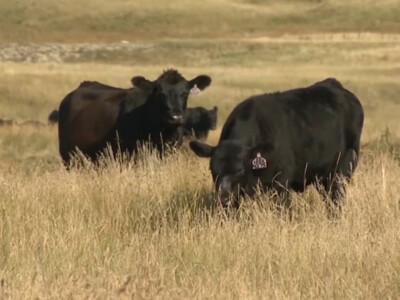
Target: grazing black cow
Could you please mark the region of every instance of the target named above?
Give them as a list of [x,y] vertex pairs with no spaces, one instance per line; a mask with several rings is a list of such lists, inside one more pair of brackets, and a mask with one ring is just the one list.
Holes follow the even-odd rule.
[[358,161],[364,114],[362,106],[356,96],[346,89],[335,79],[329,78],[311,86],[282,92],[254,96],[242,102],[234,108],[223,127],[218,145],[214,147],[197,141],[192,141],[189,146],[199,157],[210,157],[210,167],[217,194],[223,206],[238,206],[240,194],[254,195],[257,186],[263,190],[274,189],[286,196],[289,189],[301,193],[308,185],[317,183],[324,188],[321,192],[336,205],[340,204],[340,200],[344,195],[344,183],[337,175],[343,175],[345,179],[350,179]]
[[59,112],[58,110],[54,110],[49,114],[48,119],[48,123],[52,125],[58,123],[59,116]]
[[62,100],[59,110],[59,151],[65,164],[69,165],[72,155],[77,149],[96,162],[98,158],[98,154],[110,144],[114,151],[118,150],[131,153],[137,149],[138,145],[144,142],[149,142],[158,149],[161,153],[166,146],[173,145],[180,146],[182,142],[182,132],[183,114],[187,105],[187,100],[190,92],[198,92],[205,89],[211,82],[211,77],[204,75],[200,75],[193,79],[188,81],[177,71],[172,69],[163,72],[156,81],[150,81],[141,76],[133,77],[131,81],[135,88],[125,89],[108,86],[98,82],[84,82],[76,89],[70,93]]
[[205,140],[208,136],[209,130],[215,130],[217,125],[217,117],[218,107],[215,106],[212,110],[208,110],[203,107],[199,107],[187,108],[185,112],[183,128],[185,136],[194,136],[198,139]]

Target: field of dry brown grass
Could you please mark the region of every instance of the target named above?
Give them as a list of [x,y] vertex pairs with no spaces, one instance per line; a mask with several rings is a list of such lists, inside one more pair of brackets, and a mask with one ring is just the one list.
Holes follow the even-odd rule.
[[[43,122],[44,126],[20,125],[0,127],[0,298],[14,299],[49,298],[230,299],[396,299],[400,297],[400,153],[400,35],[395,32],[400,23],[393,11],[397,1],[367,2],[372,7],[361,6],[361,1],[284,1],[280,5],[267,1],[234,1],[220,0],[194,4],[190,1],[160,2],[157,9],[147,1],[116,1],[114,6],[101,0],[98,9],[99,15],[122,15],[121,7],[152,17],[158,26],[168,15],[165,6],[179,16],[190,12],[215,10],[214,15],[224,15],[216,34],[211,34],[205,22],[199,39],[189,36],[189,25],[200,21],[191,14],[180,21],[185,24],[175,37],[160,38],[162,31],[172,32],[172,22],[159,30],[146,23],[137,31],[138,37],[148,25],[152,48],[132,51],[100,52],[93,56],[83,56],[76,61],[26,63],[9,61],[0,61],[0,118],[16,120],[19,124],[27,120]],[[363,150],[360,164],[350,185],[342,217],[335,221],[328,219],[322,200],[312,187],[303,194],[293,194],[293,220],[273,210],[270,195],[259,195],[254,199],[245,199],[237,215],[227,218],[212,200],[212,183],[207,161],[197,157],[185,148],[161,161],[148,152],[137,166],[126,160],[122,165],[106,159],[101,169],[65,170],[58,155],[57,127],[46,126],[48,112],[57,107],[63,97],[83,80],[95,80],[125,88],[134,74],[154,79],[166,67],[177,67],[187,79],[201,73],[210,75],[214,82],[202,94],[189,98],[189,105],[219,106],[220,116],[217,130],[210,135],[209,142],[215,144],[224,121],[233,107],[250,95],[305,86],[328,77],[335,77],[358,96],[365,108],[365,124],[362,138]],[[83,22],[81,36],[77,25],[66,26],[78,5],[76,0],[63,10],[64,1],[35,8],[35,2],[21,1],[15,3],[0,1],[13,14],[0,18],[2,41],[21,40],[31,33],[34,41],[52,41],[58,33],[61,41],[85,41],[91,29],[101,42],[101,30],[108,29],[103,40],[128,39],[134,35],[109,18],[100,23],[96,14],[94,1],[85,2],[83,8],[92,8],[91,13],[78,12],[74,21]],[[254,25],[256,34],[245,35],[233,34],[246,16],[238,16],[237,11],[275,16],[272,34],[263,34],[263,23]],[[313,12],[314,21],[321,25],[320,32],[301,17],[302,11]],[[364,26],[376,24],[373,17],[382,20],[375,33],[363,32]],[[12,17],[24,16],[29,25],[19,29]],[[348,8],[358,8],[352,21],[347,19]],[[53,11],[64,12],[64,17],[46,19]],[[27,7],[37,12],[34,16],[26,12]]]

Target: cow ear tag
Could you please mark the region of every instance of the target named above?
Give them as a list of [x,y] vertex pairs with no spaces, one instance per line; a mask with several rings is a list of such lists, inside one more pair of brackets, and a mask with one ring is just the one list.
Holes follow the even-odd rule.
[[190,91],[190,95],[191,94],[197,95],[200,94],[201,90],[198,88],[196,84],[195,84]]
[[267,161],[263,156],[262,158],[261,153],[258,152],[256,157],[252,162],[252,169],[254,170],[259,169],[263,169],[267,168]]

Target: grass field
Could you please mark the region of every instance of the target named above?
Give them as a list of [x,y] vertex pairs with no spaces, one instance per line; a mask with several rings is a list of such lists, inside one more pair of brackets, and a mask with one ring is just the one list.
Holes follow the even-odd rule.
[[271,209],[270,195],[260,195],[255,199],[246,199],[237,216],[227,218],[212,201],[212,183],[207,160],[200,159],[185,148],[161,162],[149,152],[137,166],[127,162],[120,166],[106,159],[100,171],[90,169],[66,171],[60,162],[56,127],[21,125],[0,127],[0,298],[51,298],[228,299],[396,299],[400,297],[400,140],[400,28],[399,1],[294,1],[219,0],[191,1],[49,1],[33,2],[25,0],[15,2],[0,0],[0,42],[109,42],[122,41],[151,43],[152,47],[133,51],[99,51],[98,55],[60,63],[36,63],[0,62],[0,118],[19,121],[34,120],[46,123],[48,113],[57,106],[63,97],[83,80],[94,80],[127,88],[133,75],[142,75],[153,79],[167,67],[177,67],[186,78],[208,73],[213,79],[212,85],[199,96],[191,96],[188,105],[219,106],[220,116],[217,130],[210,134],[209,143],[216,144],[224,121],[233,107],[250,95],[308,85],[328,77],[335,77],[359,97],[365,109],[365,123],[362,139],[363,148],[361,162],[350,185],[342,217],[336,221],[329,220],[320,197],[312,187],[300,195],[293,194],[293,220]]
[[154,1],[140,0],[133,1],[123,0],[108,1],[104,0],[88,0],[84,2],[76,0],[64,0],[60,1],[42,0],[38,2],[26,0],[16,1],[0,0],[0,22],[2,39],[14,41],[44,41],[53,40],[70,42],[75,41],[97,41],[126,39],[131,40],[147,40],[173,38],[238,38],[268,34],[316,32],[328,32],[337,31],[342,32],[357,31],[396,32],[400,31],[398,8],[399,0],[351,0],[347,1],[333,0],[286,0],[278,2],[270,0],[207,0],[199,1],[181,0],[177,1],[159,0]]

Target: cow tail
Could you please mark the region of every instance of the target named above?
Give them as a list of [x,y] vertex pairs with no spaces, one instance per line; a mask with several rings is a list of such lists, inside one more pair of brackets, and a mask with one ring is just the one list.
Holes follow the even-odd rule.
[[72,93],[69,93],[60,104],[59,109],[58,133],[59,145],[59,151],[62,158],[65,164],[69,164],[71,147],[69,140],[68,123],[68,118],[70,114],[71,101],[72,97]]

